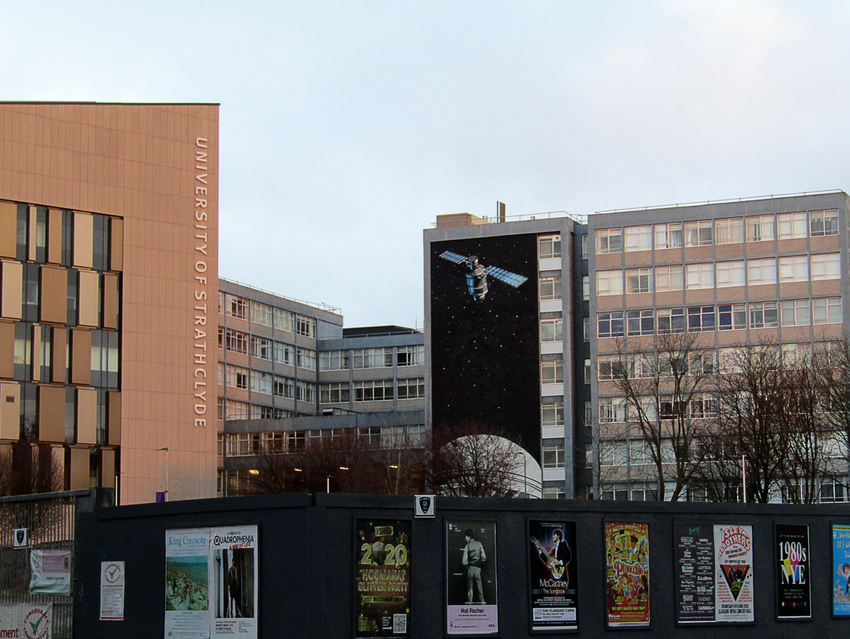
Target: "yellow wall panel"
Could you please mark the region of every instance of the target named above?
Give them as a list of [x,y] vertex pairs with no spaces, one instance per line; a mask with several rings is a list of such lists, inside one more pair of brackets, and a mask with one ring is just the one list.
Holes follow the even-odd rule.
[[121,391],[107,391],[107,443],[111,446],[120,446],[121,442]]
[[20,386],[16,383],[0,383],[0,440],[18,440],[20,433]]
[[23,264],[16,262],[2,262],[2,280],[0,283],[0,316],[11,319],[21,319],[22,315],[23,291],[23,285],[22,281],[23,273]]
[[0,257],[15,259],[16,255],[17,235],[17,204],[10,202],[0,201]]
[[69,448],[67,459],[69,485],[68,490],[84,490],[90,488],[90,452],[88,448]]
[[106,273],[103,277],[103,313],[102,324],[103,328],[114,329],[118,329],[119,306],[118,275]]
[[63,383],[66,381],[67,357],[67,329],[55,327],[52,333],[51,356],[51,381],[55,383]]
[[42,266],[40,270],[41,283],[40,288],[40,320],[44,322],[63,324],[67,323],[67,302],[68,280],[67,271],[62,268],[47,266]]
[[62,211],[59,209],[48,209],[48,227],[47,250],[47,261],[54,264],[60,264],[62,252]]
[[99,307],[100,297],[99,292],[100,278],[99,274],[93,271],[79,271],[78,302],[78,323],[83,326],[97,327],[99,324]]
[[38,385],[38,424],[39,440],[48,442],[61,443],[65,442],[65,388],[61,386],[52,386]]
[[123,261],[124,227],[124,219],[111,217],[110,220],[110,254],[109,269],[113,271],[123,272]]
[[91,348],[92,340],[90,331],[79,329],[72,329],[71,334],[71,384],[87,385],[91,385]]
[[5,378],[10,379],[14,377],[14,324],[10,322],[0,322],[0,378]]
[[97,391],[93,388],[79,388],[77,391],[77,409],[76,414],[77,424],[76,443],[81,444],[89,444],[93,445],[97,443]]
[[92,215],[78,212],[74,214],[74,249],[73,264],[77,267],[86,267],[91,268],[93,265],[93,219]]
[[116,456],[116,450],[105,448],[101,452],[101,480],[100,485],[104,488],[114,488],[115,484]]

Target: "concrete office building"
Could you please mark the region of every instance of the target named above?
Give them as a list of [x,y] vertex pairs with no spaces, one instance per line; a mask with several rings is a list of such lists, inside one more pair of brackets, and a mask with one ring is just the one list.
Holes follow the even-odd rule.
[[[492,221],[465,213],[437,217],[436,228],[424,231],[425,333],[428,397],[426,423],[433,428],[464,421],[474,422],[519,442],[542,467],[543,497],[578,497],[591,482],[582,459],[591,439],[584,435],[584,404],[590,401],[590,379],[584,379],[583,362],[590,357],[582,320],[587,314],[587,302],[582,293],[587,274],[583,225],[565,214],[546,214],[506,221],[503,207]],[[488,272],[482,287],[480,272]]]
[[[680,333],[697,334],[698,360],[711,366],[710,373],[724,373],[724,364],[740,346],[770,343],[778,345],[785,357],[807,353],[827,342],[840,339],[850,330],[850,279],[848,275],[847,195],[839,192],[613,212],[588,216],[588,233],[592,239],[589,260],[590,310],[595,338],[591,342],[593,405],[597,434],[595,455],[601,454],[601,497],[612,499],[655,499],[657,487],[643,440],[630,421],[625,399],[614,378],[624,355],[633,367],[634,352],[657,345],[659,336]],[[821,500],[845,500],[844,478],[822,477]],[[710,418],[711,397],[693,398],[689,418]],[[706,499],[700,486],[689,486],[686,499]]]
[[215,494],[215,310],[212,306],[218,286],[218,105],[206,104],[6,103],[0,105],[0,447],[22,438],[52,444],[67,488],[116,487],[121,503],[153,501],[157,492],[169,490],[171,499],[210,497]]

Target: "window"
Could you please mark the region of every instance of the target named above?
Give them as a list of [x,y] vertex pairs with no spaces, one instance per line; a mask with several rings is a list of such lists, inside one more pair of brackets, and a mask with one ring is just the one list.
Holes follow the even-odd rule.
[[542,455],[543,469],[559,469],[565,467],[565,451],[563,442],[553,443],[545,443],[544,441]]
[[297,400],[312,404],[315,404],[316,400],[316,384],[304,381],[298,380],[296,384],[296,396]]
[[541,423],[543,427],[563,426],[565,418],[564,407],[563,402],[556,402],[554,403],[543,404],[541,408]]
[[626,422],[626,403],[624,398],[599,398],[599,423]]
[[237,401],[227,399],[226,401],[225,416],[226,420],[230,420],[249,419],[249,403]]
[[598,361],[598,376],[599,380],[610,380],[622,378],[624,373],[624,366],[619,356],[615,355],[610,356],[599,356]]
[[838,210],[825,210],[823,211],[812,211],[809,213],[810,221],[810,229],[812,237],[831,235],[838,235]]
[[352,352],[353,369],[366,369],[392,367],[393,363],[392,348],[376,347],[378,348],[370,348],[354,349]]
[[225,296],[224,292],[220,291],[218,291],[218,305],[217,309],[218,313],[223,313],[224,311],[224,302]]
[[764,259],[753,259],[747,261],[748,277],[748,284],[752,286],[764,284],[775,284],[777,275],[776,268],[776,258],[766,258]]
[[251,301],[251,318],[252,322],[258,324],[269,327],[272,327],[272,310],[270,306],[255,301]]
[[411,378],[409,379],[398,379],[398,400],[413,399],[425,399],[425,385],[424,378]]
[[542,384],[548,384],[563,383],[564,379],[563,360],[548,360],[541,363],[541,380]]
[[374,381],[355,381],[353,384],[354,402],[393,400],[393,384],[392,380],[376,380]]
[[271,374],[255,370],[251,372],[251,390],[254,392],[271,395],[272,393],[272,381],[273,377]]
[[846,482],[844,478],[839,479],[826,477],[822,480],[820,492],[820,503],[842,503],[847,501],[847,495],[844,483]]
[[259,452],[259,447],[260,441],[258,433],[240,433],[227,435],[227,440],[228,456],[246,456],[255,454]]
[[831,253],[827,254],[815,254],[811,255],[811,277],[812,281],[832,279],[838,279],[840,276],[840,261],[838,253]]
[[683,234],[681,222],[665,224],[655,224],[655,249],[681,248],[683,245]]
[[797,368],[807,364],[811,355],[811,348],[809,344],[794,344],[784,343],[780,345],[783,364],[788,368]]
[[808,299],[803,299],[799,300],[784,300],[780,302],[781,322],[781,326],[807,326],[811,324],[811,318],[810,303]]
[[580,242],[581,244],[581,260],[588,260],[588,234],[582,234]]
[[225,334],[225,331],[224,327],[220,326],[218,328],[218,349],[223,349],[225,340],[224,338]]
[[719,330],[731,330],[746,329],[747,325],[746,305],[741,303],[738,304],[718,305],[718,326]]
[[788,256],[778,258],[779,283],[789,282],[805,282],[809,280],[808,270],[809,262],[808,256],[801,255],[795,256]]
[[320,353],[320,364],[322,372],[323,371],[349,370],[349,351],[345,350],[335,350]]
[[550,277],[543,277],[539,279],[540,293],[540,300],[560,300],[562,297],[562,293],[561,276],[552,276]]
[[583,342],[589,342],[591,338],[591,334],[590,319],[589,317],[582,317],[583,333]]
[[316,351],[299,347],[296,348],[296,366],[308,370],[316,371]]
[[285,377],[275,376],[273,380],[273,395],[287,399],[295,399],[295,380]]
[[774,226],[774,220],[773,215],[762,215],[747,217],[747,242],[771,241],[775,239]]
[[250,412],[251,410],[251,419],[270,419],[274,418],[274,408],[270,406],[258,405],[251,405]]
[[341,382],[337,383],[329,383],[320,385],[320,403],[324,404],[333,403],[348,403],[350,399],[350,387],[348,382]]
[[381,442],[381,427],[369,427],[367,428],[360,428],[358,432],[359,437],[363,439],[367,446],[378,448]]
[[247,354],[248,350],[248,335],[239,331],[236,331],[232,329],[226,329],[226,350],[242,354]]
[[685,331],[684,309],[680,308],[673,308],[671,309],[658,309],[656,313],[657,323],[657,329],[659,334],[666,333],[679,333]]
[[655,333],[654,329],[655,321],[653,309],[646,309],[648,310],[628,311],[627,316],[628,335],[632,336],[637,335],[651,335]]
[[745,286],[745,263],[742,259],[738,261],[722,262],[716,262],[716,286],[719,288],[724,287],[741,286]]
[[805,238],[807,235],[807,224],[806,213],[802,212],[796,212],[792,213],[782,213],[777,215],[778,239],[786,239]]
[[754,302],[749,305],[750,328],[773,328],[778,326],[777,305],[775,301],[767,302]]
[[596,230],[596,253],[601,254],[620,253],[623,249],[622,228],[610,228],[608,229],[600,229]]
[[589,301],[590,295],[590,284],[588,275],[584,275],[582,278],[582,301]]
[[714,265],[711,263],[701,263],[697,264],[688,264],[686,268],[686,282],[688,290],[714,288]]
[[227,295],[227,315],[239,319],[247,319],[248,300],[234,295]]
[[641,226],[625,227],[625,252],[648,250],[652,250],[652,225]]
[[285,434],[285,439],[287,452],[292,453],[303,452],[306,448],[306,432],[302,431],[287,431]]
[[628,293],[645,293],[652,292],[652,284],[653,276],[652,267],[647,268],[629,269],[626,272],[626,278],[628,285]]
[[716,319],[714,306],[700,306],[696,307],[690,307],[687,309],[688,313],[688,332],[714,331],[716,327]]
[[691,401],[689,407],[690,417],[695,419],[710,418],[718,417],[719,411],[719,404],[718,399],[705,395],[696,395]]
[[623,312],[614,312],[612,313],[598,313],[597,318],[597,337],[601,338],[608,337],[619,337],[624,335],[624,317]]
[[398,367],[419,366],[424,365],[424,345],[420,345],[416,346],[400,346],[397,348],[396,363]]
[[225,398],[221,397],[217,397],[217,420],[225,420]]
[[651,378],[656,374],[655,359],[647,355],[637,355],[630,363],[633,378],[641,379]]
[[299,315],[296,318],[296,330],[297,334],[315,339],[316,337],[316,319]]
[[812,300],[812,304],[814,324],[842,323],[842,306],[840,297],[832,297],[830,298],[817,298]]
[[294,366],[294,347],[287,344],[274,341],[274,362]]
[[596,292],[598,296],[611,295],[619,295],[623,293],[623,270],[612,270],[610,271],[597,271],[597,288]]
[[683,289],[683,267],[680,265],[673,265],[671,266],[659,266],[655,268],[656,282],[656,292],[675,291],[679,291]]
[[643,440],[629,440],[629,450],[630,464],[638,466],[648,465],[653,463],[652,458],[651,449],[648,443]]
[[285,452],[285,447],[284,432],[263,432],[261,435],[262,448],[263,452],[272,453],[281,453]]
[[713,244],[713,225],[711,220],[698,220],[698,221],[684,222],[685,242],[686,247],[706,246]]
[[550,236],[539,236],[539,258],[541,259],[561,257],[561,239],[560,235],[554,235]]
[[555,319],[547,319],[541,320],[541,342],[557,342],[562,341],[563,337],[562,330],[562,318],[557,318]]
[[295,315],[293,312],[278,308],[274,308],[274,325],[275,330],[293,333],[295,332]]
[[692,375],[712,375],[717,373],[716,354],[712,351],[701,351],[696,353],[691,357],[690,364],[690,371]]
[[727,219],[719,219],[715,220],[715,244],[743,243],[743,218],[729,218]]
[[251,356],[254,357],[269,361],[272,356],[272,341],[265,338],[254,336],[250,336]]

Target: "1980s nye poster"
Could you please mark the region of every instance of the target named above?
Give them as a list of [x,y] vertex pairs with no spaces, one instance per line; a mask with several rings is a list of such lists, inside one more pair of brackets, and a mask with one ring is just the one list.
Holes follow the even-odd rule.
[[635,523],[605,522],[606,564],[607,574],[606,585],[607,624],[612,627],[647,627],[650,622],[650,589],[648,523]]
[[469,634],[498,634],[496,538],[496,523],[477,521],[448,521],[447,526],[446,548],[447,596],[447,631],[448,635]]
[[357,534],[355,555],[357,562],[355,571],[356,593],[356,637],[410,637],[410,594],[411,575],[410,571],[411,521],[361,519],[356,521]]
[[529,526],[532,630],[573,630],[578,628],[577,619],[577,581],[576,577],[575,544],[576,524],[572,522],[538,522],[530,521]]

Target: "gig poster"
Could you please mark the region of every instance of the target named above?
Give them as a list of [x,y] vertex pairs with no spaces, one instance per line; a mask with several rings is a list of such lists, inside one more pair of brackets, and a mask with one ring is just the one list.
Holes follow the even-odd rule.
[[575,553],[576,543],[576,524],[572,522],[543,522],[529,521],[529,550],[530,566],[532,630],[574,630],[578,628],[577,619],[577,587]]
[[630,523],[612,522],[605,522],[606,575],[606,598],[607,622],[609,627],[648,627],[650,623],[650,587],[648,524],[635,522]]
[[677,623],[688,623],[715,622],[715,586],[714,531],[713,526],[699,523],[690,523],[676,522],[674,526],[675,542]]
[[477,521],[447,521],[446,538],[446,567],[447,635],[479,634],[498,634],[496,535],[496,523]]
[[256,525],[172,530],[166,530],[165,637],[201,639],[238,636],[247,639],[257,639],[258,530]]
[[356,523],[357,532],[355,557],[357,562],[355,569],[356,599],[355,607],[356,623],[356,637],[410,637],[411,579],[411,521],[358,519]]
[[777,618],[790,620],[811,618],[811,595],[809,553],[809,527],[804,524],[777,524],[775,526],[775,538],[778,584],[778,603]]
[[850,616],[850,525],[839,525],[833,524],[832,528],[833,548],[833,574],[832,578],[833,588],[833,616]]
[[752,525],[714,525],[715,561],[715,613],[717,622],[754,622]]

